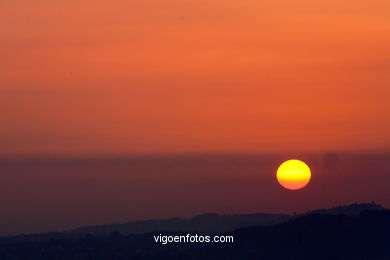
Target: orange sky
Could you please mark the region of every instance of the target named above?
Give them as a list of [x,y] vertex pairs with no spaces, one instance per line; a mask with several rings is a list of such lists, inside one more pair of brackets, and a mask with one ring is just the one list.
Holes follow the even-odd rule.
[[386,0],[326,0],[312,1],[304,0],[246,1],[230,0],[154,0],[132,1],[125,0],[63,1],[41,0],[3,0],[0,5],[0,154],[107,153],[252,152],[385,149],[390,148],[390,2]]

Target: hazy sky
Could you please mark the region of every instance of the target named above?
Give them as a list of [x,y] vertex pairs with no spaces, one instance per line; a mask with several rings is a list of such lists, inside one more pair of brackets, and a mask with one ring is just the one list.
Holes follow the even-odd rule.
[[[261,212],[294,212],[355,202],[374,201],[390,207],[389,154],[375,154],[366,151],[390,151],[390,0],[147,0],[0,0],[0,202],[3,213],[0,217],[0,234],[49,231],[84,225],[120,222],[135,219],[194,215],[207,212],[230,213]],[[313,179],[306,189],[293,193],[282,189],[275,179],[276,168],[284,160],[310,151],[320,152],[318,158],[297,156],[308,162],[313,171]],[[276,157],[220,157],[173,157],[166,159],[139,157],[127,160],[107,159],[102,154],[120,155],[201,153],[203,152],[280,154]],[[79,154],[97,156],[96,160],[57,160],[1,159],[21,155]],[[328,168],[321,157],[324,151],[335,151],[341,154],[338,166]],[[343,155],[344,150],[353,151],[352,155]]]
[[243,152],[294,150],[339,150],[386,149],[390,147],[390,14],[390,2],[386,0],[324,0],[314,1],[304,0],[246,1],[230,0],[152,0],[132,1],[124,0],[64,1],[42,0],[2,0],[0,4],[0,154],[107,153]]
[[223,214],[262,213],[281,212],[286,213],[301,212],[359,202],[369,202],[374,201],[390,209],[390,153],[386,154],[341,154],[330,160],[329,156],[302,154],[298,156],[312,168],[312,178],[307,187],[297,191],[286,190],[276,181],[276,169],[289,155],[265,156],[191,156],[153,157],[78,159],[74,160],[66,159],[41,160],[21,159],[0,159],[0,235],[63,230],[82,226],[113,223],[154,218],[189,217],[210,212]]

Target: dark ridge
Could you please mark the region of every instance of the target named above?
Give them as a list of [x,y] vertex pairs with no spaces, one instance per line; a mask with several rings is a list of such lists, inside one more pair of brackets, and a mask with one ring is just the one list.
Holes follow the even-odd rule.
[[213,213],[200,215],[189,219],[180,218],[176,218],[157,220],[152,220],[136,221],[119,224],[114,224],[94,226],[84,227],[68,231],[69,234],[82,233],[91,233],[95,234],[104,233],[109,233],[114,231],[118,231],[123,234],[140,234],[158,231],[181,231],[205,233],[214,233],[229,232],[241,227],[260,225],[272,225],[280,223],[290,219],[291,216],[286,214],[251,214],[229,215],[220,215]]
[[[172,243],[164,244],[155,242],[153,237],[159,233],[150,233],[139,235],[132,234],[126,235],[116,232],[101,236],[90,234],[75,237],[67,236],[60,236],[56,232],[56,237],[51,238],[47,235],[36,241],[16,240],[14,238],[2,239],[0,243],[0,259],[46,260],[53,259],[59,260],[78,259],[109,259],[113,260],[130,259],[238,259],[295,260],[383,260],[390,259],[390,210],[362,210],[359,215],[329,214],[315,213],[302,215],[276,225],[250,227],[240,228],[235,231],[222,234],[234,237],[234,243]],[[186,235],[188,232],[167,232],[163,235]],[[196,217],[198,219],[215,217],[215,213]]]
[[348,205],[344,205],[333,208],[327,209],[319,209],[305,213],[308,214],[328,214],[333,215],[338,214],[342,214],[350,216],[356,216],[360,214],[362,212],[367,210],[374,211],[387,210],[381,206],[381,205],[374,202],[369,202],[371,203],[356,203]]

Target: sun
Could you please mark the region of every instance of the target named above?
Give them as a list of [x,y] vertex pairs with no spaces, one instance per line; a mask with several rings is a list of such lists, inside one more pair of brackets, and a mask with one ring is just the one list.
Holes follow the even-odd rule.
[[309,182],[311,178],[311,170],[307,164],[299,160],[288,160],[280,165],[277,171],[277,179],[280,185],[287,189],[292,190],[297,190],[301,189],[306,186]]

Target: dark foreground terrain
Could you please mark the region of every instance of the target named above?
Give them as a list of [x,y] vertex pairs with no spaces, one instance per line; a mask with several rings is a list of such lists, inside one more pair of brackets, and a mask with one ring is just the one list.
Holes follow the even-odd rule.
[[0,259],[62,259],[66,260],[73,259],[300,259],[346,259],[361,260],[374,259],[379,260],[390,259],[390,210],[370,210],[372,206],[368,205],[369,210],[356,211],[356,204],[346,207],[341,207],[330,210],[321,210],[293,217],[280,224],[240,228],[234,231],[223,234],[234,236],[234,243],[172,243],[164,244],[155,242],[153,237],[160,234],[167,235],[185,235],[189,232],[168,231],[123,235],[119,232],[104,233],[81,233],[69,232],[7,237],[0,239]]

